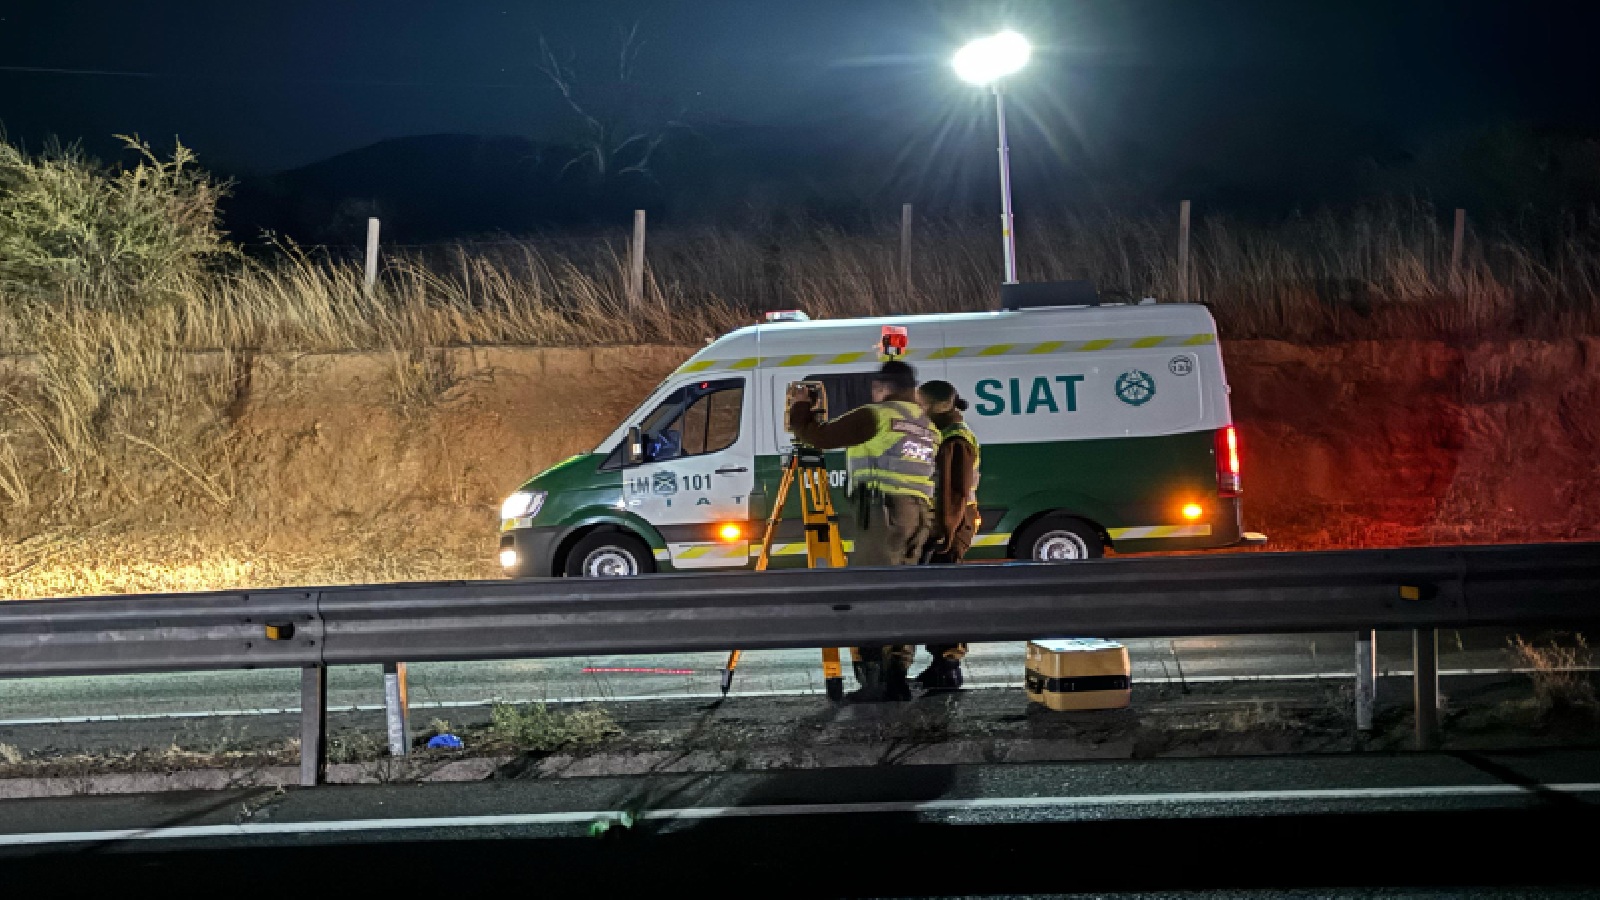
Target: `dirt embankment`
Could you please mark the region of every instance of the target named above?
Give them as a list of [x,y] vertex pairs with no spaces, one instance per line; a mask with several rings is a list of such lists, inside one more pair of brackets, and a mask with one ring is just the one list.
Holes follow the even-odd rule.
[[1579,338],[1553,342],[1525,341],[1458,346],[1434,342],[1358,342],[1311,348],[1257,340],[1226,345],[1234,412],[1245,449],[1246,516],[1250,527],[1269,533],[1278,549],[1365,547],[1436,543],[1507,542],[1600,538],[1600,338]]
[[[691,349],[671,347],[585,349],[475,348],[412,354],[359,354],[196,361],[182,379],[204,381],[203,390],[174,382],[171,393],[112,398],[95,418],[94,465],[77,465],[12,421],[9,457],[0,459],[0,487],[22,485],[0,497],[0,597],[387,579],[493,577],[494,512],[502,496],[530,474],[565,456],[592,448]],[[1361,342],[1312,347],[1265,341],[1231,342],[1225,348],[1244,450],[1247,527],[1268,533],[1276,550],[1600,537],[1600,338],[1459,345],[1431,342]],[[40,381],[27,365],[14,365],[0,375],[10,396],[25,397]]]

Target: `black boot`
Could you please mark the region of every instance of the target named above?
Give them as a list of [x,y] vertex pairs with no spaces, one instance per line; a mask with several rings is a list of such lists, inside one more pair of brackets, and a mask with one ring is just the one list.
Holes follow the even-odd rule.
[[855,662],[854,669],[859,688],[846,694],[846,700],[852,702],[881,702],[885,700],[882,664],[875,662],[864,662]]
[[964,682],[964,675],[959,661],[942,657],[938,658],[916,677],[915,681],[927,692],[946,692],[959,690]]
[[892,701],[908,701],[912,699],[912,694],[908,679],[908,667],[901,661],[890,661],[885,670],[884,689],[884,699]]

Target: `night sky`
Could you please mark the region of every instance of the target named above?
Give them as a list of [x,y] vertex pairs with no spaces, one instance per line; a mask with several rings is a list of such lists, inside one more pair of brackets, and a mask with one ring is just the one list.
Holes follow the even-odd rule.
[[789,153],[851,161],[849,175],[927,197],[993,166],[988,98],[953,78],[947,58],[963,40],[1008,24],[1031,36],[1036,62],[1011,88],[1020,179],[1072,171],[1085,192],[1118,178],[1153,186],[1151,200],[1206,182],[1247,202],[1252,192],[1341,191],[1328,171],[1400,164],[1431,147],[1504,126],[1600,135],[1600,69],[1592,44],[1600,30],[1600,3],[1334,0],[1106,0],[1002,3],[863,0],[616,0],[485,2],[474,0],[361,0],[108,3],[97,0],[0,0],[0,120],[10,137],[36,148],[49,134],[82,141],[101,156],[114,152],[110,134],[136,132],[159,141],[178,135],[210,165],[234,175],[263,176],[389,139],[432,134],[509,135],[559,142],[573,125],[557,94],[535,68],[541,34],[590,74],[610,71],[620,29],[636,23],[645,42],[636,68],[651,92],[680,106],[703,138],[737,155],[769,135]]

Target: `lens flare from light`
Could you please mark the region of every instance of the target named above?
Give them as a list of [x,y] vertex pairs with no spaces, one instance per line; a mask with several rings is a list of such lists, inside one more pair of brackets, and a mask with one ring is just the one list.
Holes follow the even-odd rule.
[[1031,55],[1031,47],[1027,39],[1014,31],[1007,30],[991,36],[974,40],[962,47],[953,58],[953,65],[959,77],[972,84],[985,85],[1020,71],[1027,63]]
[[1182,513],[1184,518],[1192,521],[1201,517],[1205,511],[1199,504],[1191,503],[1183,506]]
[[515,549],[507,548],[499,551],[499,561],[502,567],[507,569],[514,568],[518,562],[518,554]]
[[718,534],[719,538],[724,541],[731,542],[740,540],[743,536],[742,530],[738,524],[729,523],[724,525],[719,529]]

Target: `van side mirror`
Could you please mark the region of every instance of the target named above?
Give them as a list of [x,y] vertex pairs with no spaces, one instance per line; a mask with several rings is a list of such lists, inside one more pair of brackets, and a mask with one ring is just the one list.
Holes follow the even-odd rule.
[[637,466],[645,462],[645,446],[642,431],[639,426],[629,426],[623,447],[622,462],[625,467]]

